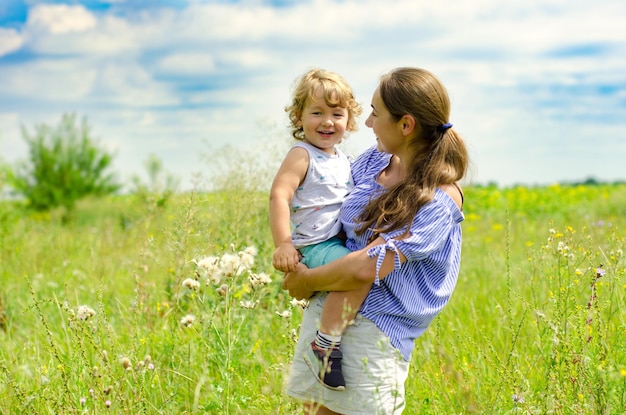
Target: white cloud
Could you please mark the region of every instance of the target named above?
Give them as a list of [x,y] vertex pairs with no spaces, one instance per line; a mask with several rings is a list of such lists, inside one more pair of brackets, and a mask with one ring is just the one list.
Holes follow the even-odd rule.
[[29,11],[28,24],[31,28],[42,30],[53,35],[57,35],[67,33],[78,33],[93,29],[96,25],[96,20],[92,13],[91,13],[82,6],[58,5],[47,5],[44,4],[35,6]]
[[0,28],[0,57],[4,55],[19,49],[23,44],[23,38],[18,32],[13,29],[8,29]]
[[183,75],[207,75],[212,72],[215,67],[215,62],[213,56],[207,53],[195,53],[197,52],[179,53],[175,52],[159,60],[157,65],[161,71],[172,74]]

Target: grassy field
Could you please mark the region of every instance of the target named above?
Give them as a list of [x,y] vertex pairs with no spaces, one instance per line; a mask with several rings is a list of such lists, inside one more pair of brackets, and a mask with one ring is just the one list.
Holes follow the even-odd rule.
[[[282,393],[283,381],[290,361],[302,309],[280,289],[281,275],[271,269],[272,244],[268,224],[267,194],[234,190],[226,192],[178,195],[162,204],[155,198],[130,195],[82,202],[72,220],[64,225],[59,212],[40,214],[24,213],[15,203],[0,202],[0,413],[7,414],[297,414],[299,407]],[[466,192],[463,257],[458,285],[450,304],[416,344],[407,391],[407,414],[622,414],[626,407],[626,260],[623,253],[626,231],[626,185],[526,187],[467,187]]]

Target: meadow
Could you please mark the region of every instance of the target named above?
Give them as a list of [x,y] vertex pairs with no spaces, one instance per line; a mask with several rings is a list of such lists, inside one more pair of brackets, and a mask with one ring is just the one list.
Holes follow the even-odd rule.
[[[291,357],[303,308],[280,289],[282,275],[272,269],[270,260],[273,249],[268,224],[267,193],[235,187],[220,191],[177,194],[166,200],[154,195],[127,195],[81,201],[71,221],[61,221],[59,212],[28,213],[16,202],[0,202],[0,414],[299,414],[300,407],[281,392]],[[416,343],[407,390],[407,414],[624,414],[626,404],[626,262],[623,251],[626,234],[626,184],[603,184],[593,186],[499,187],[466,186],[463,256],[458,284],[450,304]]]

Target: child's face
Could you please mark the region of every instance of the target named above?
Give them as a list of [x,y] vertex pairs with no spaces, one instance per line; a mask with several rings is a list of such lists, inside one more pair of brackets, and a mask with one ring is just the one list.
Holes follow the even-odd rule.
[[347,108],[337,107],[331,107],[326,104],[324,97],[319,94],[309,98],[304,107],[299,122],[303,129],[305,137],[305,141],[316,147],[329,153],[334,154],[333,147],[341,141],[345,134],[349,118],[349,114]]

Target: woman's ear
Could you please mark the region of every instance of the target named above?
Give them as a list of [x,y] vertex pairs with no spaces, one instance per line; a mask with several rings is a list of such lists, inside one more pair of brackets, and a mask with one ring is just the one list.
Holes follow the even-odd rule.
[[406,114],[401,118],[400,123],[401,128],[403,135],[408,136],[412,134],[414,132],[416,124],[413,116]]

